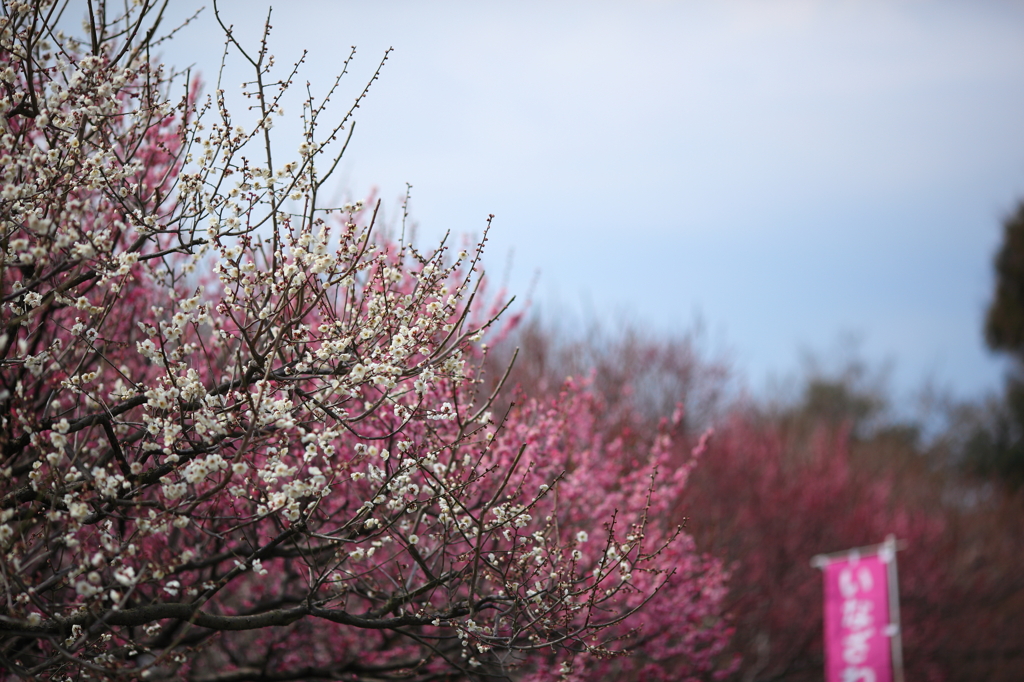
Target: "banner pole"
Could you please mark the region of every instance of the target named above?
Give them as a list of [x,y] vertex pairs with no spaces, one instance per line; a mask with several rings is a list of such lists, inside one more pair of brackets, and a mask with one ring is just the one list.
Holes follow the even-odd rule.
[[[832,561],[844,559],[848,557],[851,551],[856,551],[862,556],[867,556],[876,554],[883,548],[887,546],[887,541],[882,543],[843,550],[825,554],[821,554],[813,556],[810,561],[810,565],[815,568],[822,569]],[[901,540],[893,540],[892,547],[894,551],[900,551],[906,548],[906,543]]]
[[894,535],[890,534],[886,537],[885,544],[891,558],[888,564],[889,597],[890,627],[896,628],[890,637],[894,677],[894,682],[904,682],[902,646],[901,641],[902,637],[899,598],[898,577],[896,555],[897,543]]

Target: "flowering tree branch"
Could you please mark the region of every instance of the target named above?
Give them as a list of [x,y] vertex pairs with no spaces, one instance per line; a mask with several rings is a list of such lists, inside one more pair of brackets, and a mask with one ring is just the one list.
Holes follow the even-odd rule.
[[[674,492],[651,482],[668,453],[664,434],[650,442],[640,471],[605,466],[599,487],[582,485],[616,441],[598,427],[600,407],[581,384],[569,383],[554,402],[524,399],[500,420],[491,415],[500,387],[489,391],[479,368],[505,302],[481,316],[483,240],[455,254],[446,241],[428,252],[379,234],[377,206],[322,207],[317,200],[352,132],[354,114],[380,67],[340,123],[321,127],[327,103],[307,95],[301,105],[304,131],[293,160],[281,163],[270,136],[301,62],[279,74],[268,50],[269,22],[257,52],[246,52],[214,6],[229,43],[252,68],[250,126],[235,121],[220,86],[203,102],[193,81],[176,104],[169,99],[174,77],[147,59],[163,10],[147,0],[121,11],[90,1],[86,41],[67,36],[56,27],[62,5],[6,1],[0,28],[0,156],[3,164],[0,346],[1,544],[0,664],[26,680],[76,675],[105,679],[205,679],[209,670],[224,670],[222,679],[299,679],[341,671],[408,678],[524,675],[553,670],[566,678],[625,653],[641,609],[677,581],[688,589],[699,574],[722,580],[720,566],[695,554],[675,528],[651,520]],[[682,647],[694,670],[710,670],[725,630],[713,616],[719,597],[697,588],[685,598],[690,630],[714,631],[707,644]]]

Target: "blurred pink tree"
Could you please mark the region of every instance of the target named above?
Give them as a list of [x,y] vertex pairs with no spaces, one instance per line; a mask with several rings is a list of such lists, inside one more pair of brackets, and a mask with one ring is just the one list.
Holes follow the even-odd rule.
[[848,422],[834,428],[815,419],[801,426],[810,430],[798,436],[784,424],[763,422],[737,412],[719,427],[679,510],[695,517],[689,527],[704,549],[733,562],[728,605],[739,634],[733,644],[745,657],[738,679],[821,680],[823,666],[822,631],[822,577],[808,562],[814,554],[873,544],[892,532],[908,546],[898,557],[903,608],[903,637],[911,679],[934,679],[941,667],[931,658],[930,645],[938,625],[929,610],[952,596],[943,568],[931,551],[941,540],[946,527],[942,517],[901,498],[894,488],[894,477],[886,472],[869,473],[851,463],[852,440]]
[[687,527],[701,549],[725,560],[731,571],[726,609],[737,631],[729,647],[745,659],[733,678],[739,680],[820,680],[823,667],[821,575],[807,563],[812,555],[876,543],[892,532],[905,543],[905,550],[898,553],[903,648],[907,680],[1017,680],[1022,675],[1021,636],[1013,624],[1024,597],[1018,562],[1022,524],[1020,501],[998,495],[981,496],[973,484],[936,468],[943,452],[922,450],[905,428],[881,429],[857,437],[851,414],[832,421],[807,405],[784,414],[768,415],[740,409],[721,422],[676,511],[692,518]]

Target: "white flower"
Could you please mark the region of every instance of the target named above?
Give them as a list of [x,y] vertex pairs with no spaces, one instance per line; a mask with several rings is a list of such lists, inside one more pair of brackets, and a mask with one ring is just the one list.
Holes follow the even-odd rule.
[[114,578],[120,583],[125,586],[131,586],[135,581],[135,574],[134,569],[130,566],[121,566],[114,571]]
[[169,480],[165,477],[161,478],[162,490],[168,500],[173,500],[181,498],[187,491],[187,486],[183,483],[176,483]]
[[84,598],[88,598],[96,594],[100,591],[100,588],[96,587],[86,580],[79,580],[76,584],[76,591],[78,595]]
[[69,511],[71,515],[75,520],[80,522],[89,515],[89,508],[87,504],[80,502],[75,502],[69,505]]
[[361,364],[356,364],[350,371],[349,375],[353,382],[357,382],[361,381],[365,377],[366,373],[366,368]]

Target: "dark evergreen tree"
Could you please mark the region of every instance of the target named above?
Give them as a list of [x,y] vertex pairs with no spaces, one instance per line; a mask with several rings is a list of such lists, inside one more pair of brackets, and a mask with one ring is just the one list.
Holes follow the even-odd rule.
[[985,339],[990,349],[1011,355],[1013,366],[1008,374],[1002,402],[989,412],[988,417],[967,442],[966,462],[976,473],[997,478],[1013,488],[1020,487],[1024,482],[1024,200],[1004,222],[1003,242],[994,262],[996,278],[994,297],[987,312],[984,329]]

